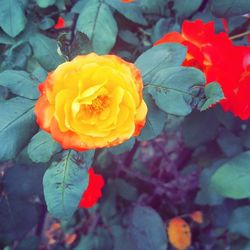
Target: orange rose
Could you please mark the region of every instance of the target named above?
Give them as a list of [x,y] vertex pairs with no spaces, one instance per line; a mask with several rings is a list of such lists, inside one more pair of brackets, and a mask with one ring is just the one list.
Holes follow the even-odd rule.
[[142,98],[142,92],[143,84],[139,70],[135,68],[134,64],[129,63],[116,56],[112,55],[99,56],[93,53],[86,55],[78,56],[71,61],[59,65],[56,70],[50,73],[47,78],[39,87],[41,95],[35,107],[35,112],[39,126],[51,134],[53,138],[61,144],[64,149],[84,150],[118,145],[132,136],[138,135],[145,122],[147,107]]

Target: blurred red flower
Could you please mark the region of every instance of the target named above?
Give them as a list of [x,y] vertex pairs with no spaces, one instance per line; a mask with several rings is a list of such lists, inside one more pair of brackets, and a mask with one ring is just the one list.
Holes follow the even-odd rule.
[[134,2],[136,0],[121,0],[122,2],[127,3]]
[[[217,81],[221,86],[225,97],[220,103],[225,111],[231,111],[234,115],[239,117],[244,120],[250,118],[250,46],[235,46],[228,36],[226,32],[215,33],[214,22],[212,21],[205,23],[201,20],[197,20],[193,21],[184,21],[182,25],[182,33],[174,32],[168,33],[155,43],[155,45],[171,42],[175,42],[180,43],[187,47],[187,54],[182,66],[190,66],[195,67],[203,71],[206,76],[207,85],[208,84],[213,81]],[[225,28],[226,26],[225,20],[223,20]]]
[[84,192],[80,202],[79,205],[80,208],[90,208],[96,204],[99,199],[102,195],[102,193],[101,191],[104,185],[104,180],[102,176],[94,173],[93,167],[88,170],[89,178],[89,183],[87,188],[85,192]]
[[65,20],[61,17],[59,17],[57,22],[54,26],[55,29],[60,29],[65,27]]

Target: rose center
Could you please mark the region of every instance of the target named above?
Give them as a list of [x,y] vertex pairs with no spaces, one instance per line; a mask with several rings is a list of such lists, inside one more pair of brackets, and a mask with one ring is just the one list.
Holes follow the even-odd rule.
[[104,95],[101,95],[99,96],[95,99],[91,102],[93,103],[86,105],[85,103],[84,108],[85,110],[90,113],[100,114],[103,110],[109,106],[110,100],[108,96]]

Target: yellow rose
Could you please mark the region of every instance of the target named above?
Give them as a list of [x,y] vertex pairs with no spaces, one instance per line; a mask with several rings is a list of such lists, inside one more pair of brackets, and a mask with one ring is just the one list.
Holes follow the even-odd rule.
[[129,63],[116,56],[112,55],[99,56],[93,53],[86,55],[78,56],[71,61],[59,65],[56,70],[48,74],[47,79],[39,85],[41,95],[36,104],[35,108],[35,112],[39,126],[51,134],[53,138],[61,144],[64,149],[84,150],[118,145],[131,137],[139,134],[141,129],[144,125],[147,112],[147,107],[143,99],[142,92],[143,84],[139,70],[131,63]]

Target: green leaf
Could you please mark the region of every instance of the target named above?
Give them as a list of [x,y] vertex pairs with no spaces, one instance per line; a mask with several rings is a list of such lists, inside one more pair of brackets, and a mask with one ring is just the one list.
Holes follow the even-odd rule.
[[31,46],[30,46],[28,42],[18,42],[18,43],[14,45],[4,52],[4,59],[1,66],[3,70],[4,69],[16,69],[18,70],[23,69],[27,67],[28,60],[32,54]]
[[5,32],[0,31],[0,44],[3,44],[10,45],[15,43],[15,40],[11,37],[4,33]]
[[186,56],[186,47],[176,43],[169,43],[167,44],[163,44],[155,46],[145,52],[139,56],[135,62],[136,66],[140,69],[145,84],[146,83],[151,83],[153,78],[158,71],[171,67],[180,66],[185,58]]
[[37,250],[39,245],[39,238],[35,236],[31,236],[27,238],[26,238],[19,243],[15,249],[16,250],[28,250],[26,249],[33,250]]
[[236,125],[237,125],[237,120],[236,120],[234,115],[230,112],[225,112],[221,106],[222,105],[216,105],[213,109],[218,120],[222,125],[223,126],[229,130],[234,130]]
[[212,0],[211,9],[211,10],[215,16],[220,17],[228,17],[237,16],[245,14],[248,14],[250,11],[250,1],[246,0],[236,0],[238,1],[232,0],[224,0],[222,1]]
[[7,88],[0,85],[0,101],[6,100],[8,97],[8,95],[9,93]]
[[233,213],[229,221],[228,228],[230,232],[236,233],[241,235],[247,238],[250,238],[250,223],[249,219],[250,215],[250,206],[241,206],[243,207],[239,207],[233,211]]
[[168,1],[164,0],[153,0],[155,1],[149,0],[144,0],[142,1],[138,1],[140,8],[142,8],[142,9],[144,13],[148,13],[163,14],[161,15],[165,14],[165,6]]
[[185,0],[176,0],[172,1],[174,5],[173,4],[173,9],[178,17],[182,17],[183,19],[188,17],[194,13],[201,5],[203,1],[204,0],[191,0],[193,1]]
[[95,236],[91,234],[89,234],[81,238],[80,242],[79,243],[75,249],[76,250],[93,250],[95,247]]
[[42,195],[42,181],[43,175],[45,171],[45,168],[40,166],[35,166],[18,165],[7,169],[3,179],[4,190],[6,191],[8,195],[14,195],[19,197],[20,198],[28,198],[32,195]]
[[143,16],[140,8],[137,3],[125,3],[120,1],[114,0],[105,0],[105,2],[119,12],[128,19],[136,23],[143,25],[147,25],[147,21]]
[[170,17],[166,18],[160,18],[157,22],[153,28],[153,33],[151,37],[151,40],[154,42],[158,41],[160,39],[166,34],[173,31],[180,31],[180,24],[173,18],[169,18]]
[[136,188],[132,185],[124,180],[120,178],[116,178],[115,180],[115,184],[118,195],[119,195],[124,199],[130,201],[136,201],[136,200],[138,197],[138,192]]
[[135,142],[135,138],[133,136],[132,138],[121,144],[117,146],[113,147],[112,147],[108,149],[112,154],[117,155],[130,151],[133,147]]
[[146,119],[146,123],[140,134],[137,138],[139,141],[143,141],[152,139],[159,135],[162,131],[167,120],[168,115],[157,107],[154,101],[150,95],[145,95],[144,98],[145,102],[147,103],[148,111]]
[[114,250],[126,250],[130,249],[131,250],[137,250],[136,246],[133,245],[133,244],[130,240],[128,233],[126,229],[118,225],[114,225],[111,227],[113,238],[114,236]]
[[81,1],[77,1],[73,7],[72,6],[71,12],[80,14],[85,6],[87,4],[88,4],[89,1],[87,0],[88,1],[84,0],[83,1],[79,0]]
[[38,86],[39,81],[30,74],[24,71],[12,70],[6,70],[0,73],[0,85],[6,87],[14,94],[31,99],[36,99],[39,97]]
[[57,43],[56,41],[41,34],[37,33],[33,35],[32,35],[29,40],[33,48],[34,56],[43,67],[48,70],[54,70],[59,64],[63,63],[63,59],[61,58],[57,52]]
[[15,97],[6,101],[0,102],[0,139],[1,143],[0,152],[0,161],[4,161],[12,159],[18,154],[27,143],[32,136],[36,130],[36,126],[33,112],[34,102],[30,100],[19,97]]
[[104,221],[104,223],[109,223],[109,222],[117,213],[117,201],[116,196],[117,198],[117,192],[116,188],[115,181],[109,181],[105,187],[103,197],[104,195],[105,199],[101,199],[100,204],[100,212]]
[[246,151],[231,159],[226,162],[227,163],[222,164],[212,177],[211,184],[216,191],[223,196],[234,199],[241,199],[250,197],[250,190],[249,186],[250,180],[250,151]]
[[36,0],[36,2],[40,8],[47,8],[47,7],[52,5],[55,4],[56,0]]
[[5,239],[12,240],[20,240],[37,224],[38,220],[38,214],[35,206],[27,201],[26,201],[15,196],[9,196],[5,195],[0,198],[0,237],[4,237]]
[[126,42],[126,43],[131,44],[135,46],[137,46],[140,42],[140,41],[136,33],[132,32],[128,30],[122,30],[124,29],[120,30],[118,34],[119,38]]
[[38,26],[40,28],[38,29],[47,30],[51,28],[55,25],[55,22],[52,18],[48,17],[44,17],[41,22],[40,22]]
[[50,213],[55,217],[60,219],[64,219],[68,220],[73,214],[77,208],[84,191],[86,190],[88,183],[88,168],[92,163],[94,151],[88,151],[81,153],[77,153],[71,150],[63,152],[62,158],[58,162],[54,161],[45,173],[43,180],[44,193],[47,206]]
[[224,130],[217,139],[217,142],[220,148],[226,156],[231,157],[236,155],[243,151],[242,142],[242,141],[239,137],[227,130]]
[[221,86],[216,82],[212,82],[205,86],[204,92],[205,94],[206,99],[205,101],[199,109],[202,111],[203,111],[211,107],[211,105],[213,105],[217,103],[223,99],[224,99],[224,95]]
[[14,37],[18,35],[25,27],[25,25],[27,21],[23,10],[21,5],[19,1],[13,0],[0,0],[0,7],[1,5],[0,12],[0,26],[9,36]]
[[211,177],[224,161],[221,160],[216,162],[211,166],[210,166],[202,171],[199,182],[200,187],[200,191],[198,192],[196,196],[195,203],[201,205],[208,205],[213,206],[222,204],[224,198],[217,193],[211,186]]
[[87,36],[87,35],[78,31],[77,31],[70,49],[70,58],[73,58],[78,55],[82,55],[87,54],[93,51],[92,45],[91,42]]
[[185,116],[191,113],[192,109],[199,98],[200,91],[204,84],[205,80],[204,76],[202,72],[194,68],[188,67],[173,67],[169,68],[166,68],[156,72],[152,78],[151,83],[145,83],[145,89],[150,93],[156,104],[159,108],[167,113],[179,116]]
[[167,250],[167,239],[164,224],[162,220],[156,211],[149,207],[136,206],[132,211],[127,220],[129,237],[132,243],[136,250]]
[[81,239],[78,245],[74,250],[104,250],[113,249],[113,244],[110,233],[107,229],[99,227],[96,228],[95,233],[91,233],[81,238]]
[[117,25],[112,12],[109,6],[103,2],[99,0],[90,0],[84,7],[81,13],[78,18],[76,27],[78,31],[85,33],[89,38],[92,42],[93,48],[97,53],[102,54],[107,54],[111,50],[115,43],[118,31]]
[[38,162],[44,163],[48,162],[54,154],[59,152],[61,149],[60,145],[55,141],[51,138],[50,134],[47,133],[43,131],[39,131],[36,135],[32,137],[31,141],[28,146],[28,152],[30,159],[34,162],[40,163]]
[[[190,115],[186,117],[183,123],[183,133],[184,141],[187,146],[192,148],[197,146],[211,141],[215,139],[215,138],[218,133],[219,126],[219,122],[213,110],[208,110],[204,112],[202,112],[196,111],[191,113]],[[209,130],[208,127],[208,123],[209,125]]]

